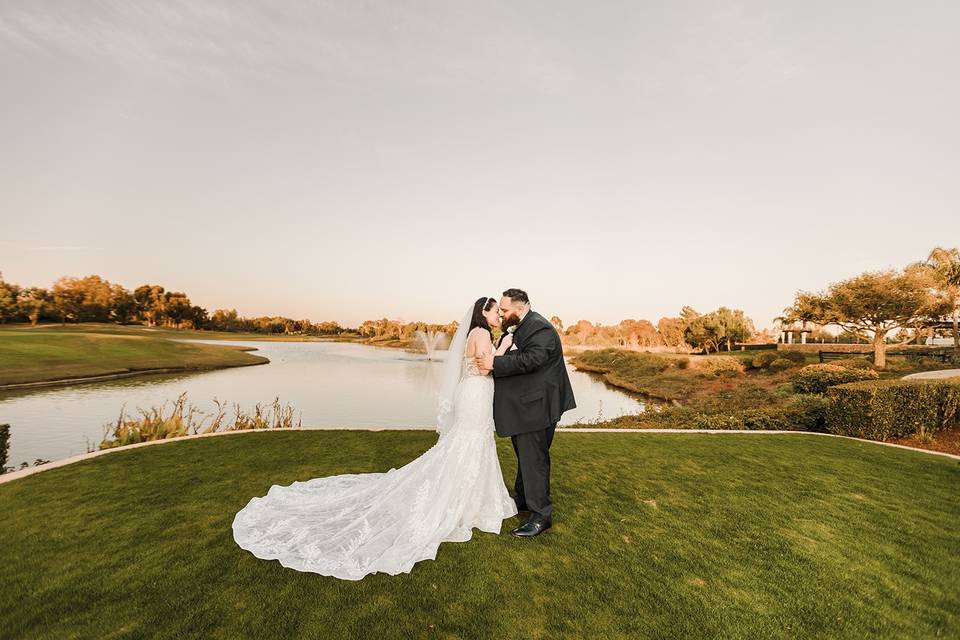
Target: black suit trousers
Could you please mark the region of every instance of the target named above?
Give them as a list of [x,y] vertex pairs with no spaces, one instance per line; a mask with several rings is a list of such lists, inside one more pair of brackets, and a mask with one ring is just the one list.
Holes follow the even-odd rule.
[[517,502],[526,504],[531,512],[546,518],[552,518],[553,508],[550,493],[550,459],[549,450],[554,436],[556,424],[545,429],[513,435],[511,439],[518,461],[518,469],[514,488]]

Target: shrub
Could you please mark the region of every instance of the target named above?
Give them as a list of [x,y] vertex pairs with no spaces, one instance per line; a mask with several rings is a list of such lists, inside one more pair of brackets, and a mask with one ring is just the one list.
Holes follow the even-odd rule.
[[787,359],[798,364],[802,364],[806,363],[806,355],[802,352],[798,351],[784,350],[775,351],[777,352],[779,358]]
[[880,375],[872,369],[859,369],[846,367],[833,364],[812,364],[801,368],[793,382],[795,390],[800,393],[825,393],[828,388],[835,385],[877,379]]
[[[750,368],[759,369],[765,369],[770,368],[772,364],[778,360],[785,360],[793,364],[802,364],[806,362],[806,357],[803,352],[781,350],[775,351],[772,350],[764,352],[745,360]],[[778,367],[781,369],[789,368],[782,362]]]
[[706,372],[712,373],[717,376],[726,375],[738,375],[743,373],[744,368],[739,358],[728,356],[712,356],[708,357],[702,357],[691,360],[690,367]]
[[907,436],[918,433],[922,436],[950,427],[957,422],[960,415],[960,377],[942,380],[902,379],[872,381],[844,384],[830,388],[828,392],[830,403],[827,412],[827,430],[832,433],[878,440]]
[[847,358],[834,361],[832,364],[852,369],[872,369],[873,365],[871,361],[865,358],[851,357],[853,358]]
[[791,399],[784,409],[790,420],[795,425],[791,428],[810,431],[826,432],[826,419],[830,400],[822,395],[816,394],[798,394]]
[[798,366],[798,364],[792,360],[784,358],[779,358],[770,363],[769,370],[775,372],[780,372]]
[[632,427],[721,430],[794,430],[825,431],[826,409],[830,400],[820,395],[798,395],[785,404],[729,411],[705,412],[682,406],[673,406],[634,415],[620,417],[601,424],[607,427]]
[[778,352],[774,351],[768,351],[753,357],[750,361],[752,368],[761,369],[767,368],[772,362],[778,359]]
[[9,447],[10,428],[9,424],[0,424],[0,475],[6,471],[6,465]]

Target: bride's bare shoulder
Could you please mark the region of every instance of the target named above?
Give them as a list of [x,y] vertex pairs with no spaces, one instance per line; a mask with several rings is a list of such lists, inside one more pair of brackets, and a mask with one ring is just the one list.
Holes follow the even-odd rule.
[[483,347],[490,345],[492,342],[489,332],[478,326],[471,329],[468,335],[468,355],[472,355],[479,350],[483,350]]

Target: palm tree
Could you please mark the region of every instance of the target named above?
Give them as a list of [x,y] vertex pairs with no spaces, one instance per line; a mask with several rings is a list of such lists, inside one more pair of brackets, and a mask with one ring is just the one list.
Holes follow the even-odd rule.
[[960,351],[960,250],[953,248],[948,249],[940,247],[936,247],[930,252],[925,265],[932,270],[935,278],[947,302],[952,310],[952,318],[954,345],[955,350]]

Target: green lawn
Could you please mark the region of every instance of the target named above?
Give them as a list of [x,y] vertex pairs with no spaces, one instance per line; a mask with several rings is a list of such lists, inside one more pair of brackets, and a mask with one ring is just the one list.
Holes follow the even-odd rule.
[[161,368],[201,369],[266,363],[268,359],[245,352],[243,347],[224,345],[190,344],[147,335],[52,329],[14,330],[0,330],[0,385],[65,379]]
[[[866,443],[808,435],[561,433],[553,443],[555,528],[534,541],[477,533],[471,542],[442,545],[436,561],[425,561],[403,576],[372,575],[356,583],[294,571],[254,557],[234,544],[230,525],[237,510],[271,486],[322,475],[386,470],[412,460],[436,440],[431,432],[294,431],[204,438],[121,452],[0,485],[0,562],[4,582],[0,597],[0,636],[15,638],[476,638],[718,638],[960,637],[960,463],[954,460]],[[509,442],[497,440],[506,477],[516,468]]]

